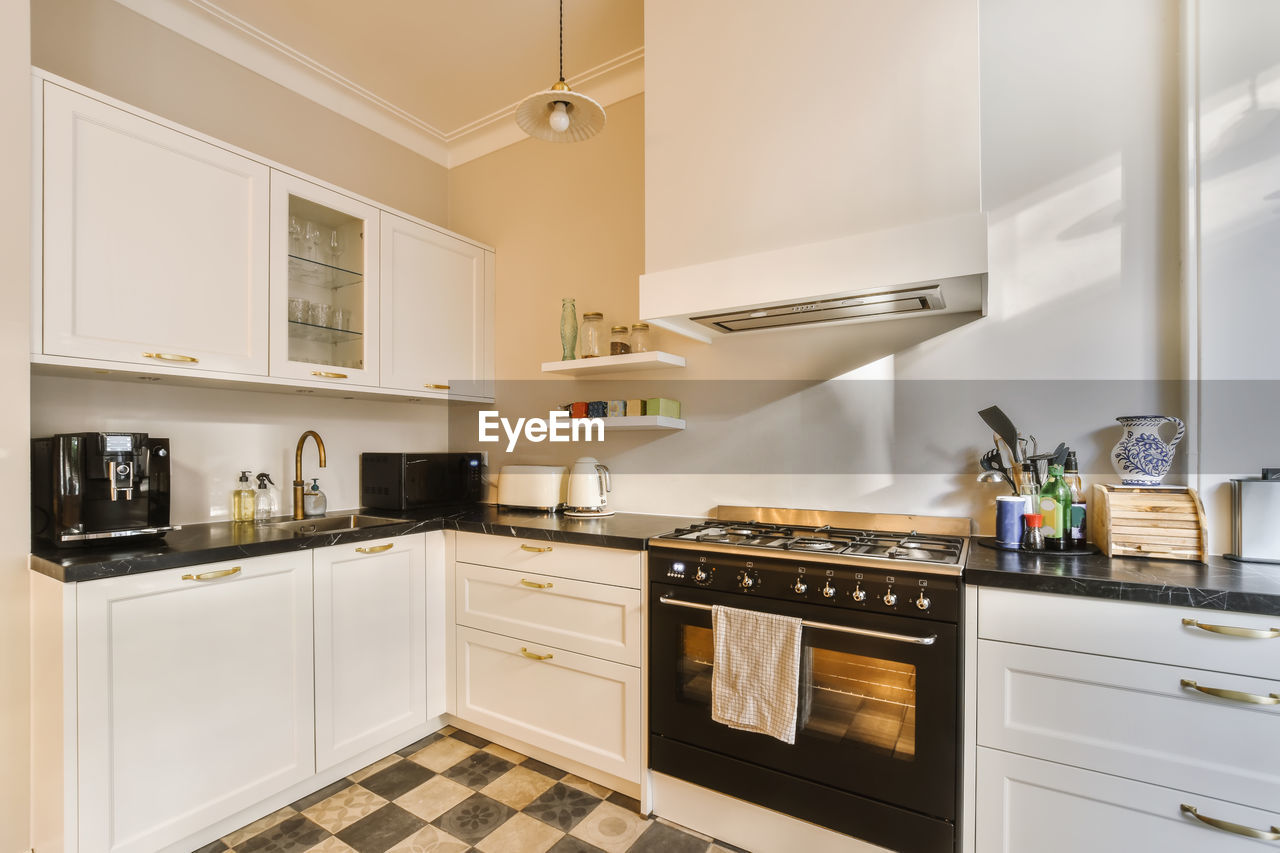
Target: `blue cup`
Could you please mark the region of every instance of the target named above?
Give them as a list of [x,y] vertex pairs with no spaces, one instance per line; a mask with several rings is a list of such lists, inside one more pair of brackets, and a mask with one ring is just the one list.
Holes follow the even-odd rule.
[[998,543],[1005,546],[1014,547],[1020,546],[1023,530],[1023,515],[1026,511],[1026,505],[1023,496],[998,496],[996,500],[996,535]]

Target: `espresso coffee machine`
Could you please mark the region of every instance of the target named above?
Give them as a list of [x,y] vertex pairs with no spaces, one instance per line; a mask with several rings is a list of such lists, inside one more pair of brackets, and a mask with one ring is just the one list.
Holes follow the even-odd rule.
[[63,434],[32,440],[32,536],[58,546],[80,546],[118,537],[160,537],[170,529],[170,460],[168,439],[151,437],[144,433],[90,433]]

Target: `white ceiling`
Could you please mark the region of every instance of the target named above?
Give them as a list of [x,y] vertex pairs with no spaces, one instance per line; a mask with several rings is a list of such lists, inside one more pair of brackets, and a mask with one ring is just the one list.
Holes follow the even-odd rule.
[[[524,138],[514,124],[513,109],[522,97],[550,86],[558,77],[559,0],[415,0],[249,0],[117,0],[124,5],[216,51],[447,166],[455,165]],[[565,0],[565,77],[573,87],[607,104],[643,91],[643,0]]]

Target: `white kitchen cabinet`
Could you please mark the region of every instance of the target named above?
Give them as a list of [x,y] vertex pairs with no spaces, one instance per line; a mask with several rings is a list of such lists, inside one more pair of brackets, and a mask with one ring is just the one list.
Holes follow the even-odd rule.
[[182,839],[314,774],[311,555],[306,551],[238,561],[109,578],[79,585],[77,602],[78,840],[82,853],[150,853]]
[[458,676],[458,716],[629,781],[638,781],[641,773],[641,669],[553,647],[461,626],[457,628]]
[[427,721],[427,611],[425,542],[419,535],[321,547],[311,552],[314,561],[316,741],[317,770],[323,770]]
[[381,219],[381,385],[386,388],[429,393],[437,396],[491,401],[493,375],[494,253],[461,238],[383,211]]
[[271,171],[271,325],[270,374],[275,377],[340,385],[377,386],[379,375],[379,241],[380,213],[376,207],[279,170]]
[[236,153],[46,81],[43,91],[43,351],[45,355],[261,376],[268,371],[268,167]]

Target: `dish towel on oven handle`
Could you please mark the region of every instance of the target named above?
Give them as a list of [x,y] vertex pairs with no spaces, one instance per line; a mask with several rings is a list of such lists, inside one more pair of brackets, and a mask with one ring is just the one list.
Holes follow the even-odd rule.
[[732,728],[766,734],[792,745],[795,741],[799,682],[802,620],[794,617],[715,605],[712,609],[714,652],[712,687],[712,719]]

